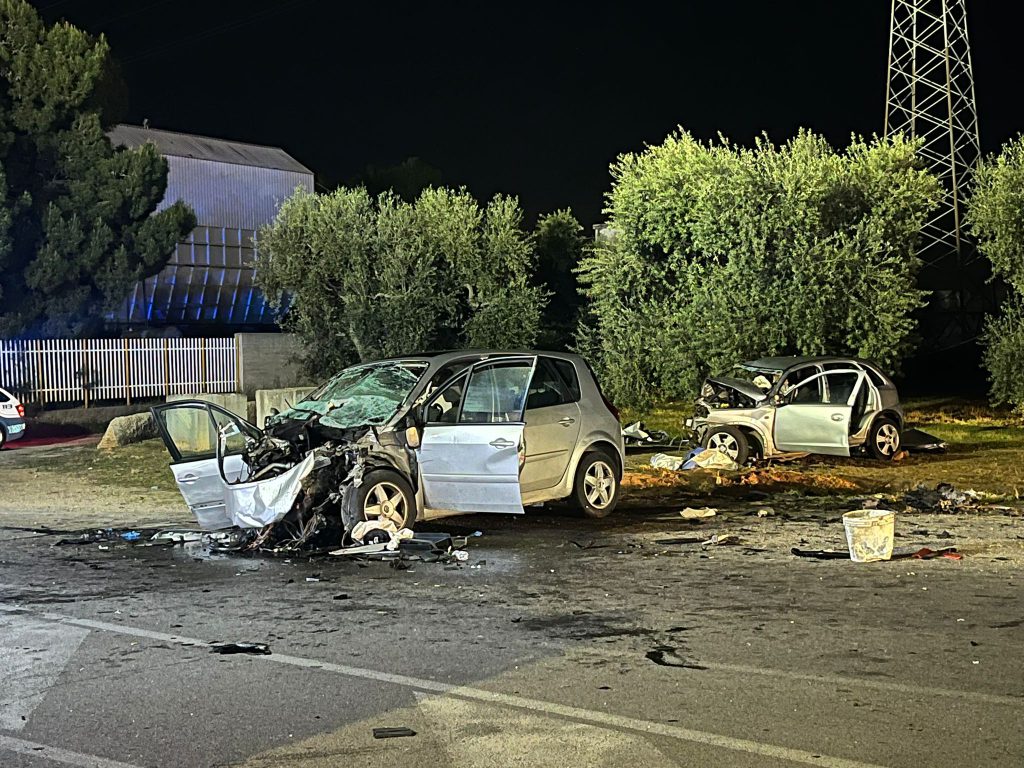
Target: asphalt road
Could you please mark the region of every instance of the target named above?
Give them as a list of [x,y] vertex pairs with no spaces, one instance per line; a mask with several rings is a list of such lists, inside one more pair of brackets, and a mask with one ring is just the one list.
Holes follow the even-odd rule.
[[[534,513],[523,519],[473,517],[428,527],[466,532],[481,529],[466,567],[419,563],[400,571],[387,564],[206,556],[194,549],[112,545],[55,546],[59,536],[0,529],[0,767],[57,766],[439,766],[907,766],[1024,765],[1024,597],[1018,565],[978,559],[864,564],[795,559],[783,547],[709,547],[658,543],[681,528],[675,512],[637,509],[606,521],[586,521],[558,513]],[[218,655],[205,645],[213,640],[268,643],[272,655]],[[375,740],[371,730],[389,725],[412,728],[416,736]]]

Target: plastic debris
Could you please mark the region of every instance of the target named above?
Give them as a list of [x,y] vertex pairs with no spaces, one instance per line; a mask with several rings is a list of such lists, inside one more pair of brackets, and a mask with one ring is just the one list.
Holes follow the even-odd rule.
[[644,655],[647,659],[661,666],[684,668],[699,670],[706,670],[707,667],[689,661],[678,655],[677,649],[671,646],[658,646]]
[[141,535],[139,531],[126,531],[120,534],[121,538],[127,541],[133,541],[139,539]]
[[262,655],[271,655],[271,651],[269,645],[262,643],[236,642],[216,642],[210,644],[211,652],[224,655],[239,654]]
[[850,554],[848,550],[840,551],[830,549],[820,550],[804,550],[794,547],[790,550],[792,554],[801,557],[825,560],[839,559],[850,560]]
[[710,507],[700,508],[695,508],[687,507],[680,511],[680,516],[685,519],[703,519],[713,517],[717,515],[719,509]]
[[381,739],[416,736],[416,732],[412,729],[407,727],[384,727],[373,729],[373,737],[376,739]]
[[469,559],[469,553],[465,550],[453,550],[452,555],[456,561],[461,562],[467,562]]

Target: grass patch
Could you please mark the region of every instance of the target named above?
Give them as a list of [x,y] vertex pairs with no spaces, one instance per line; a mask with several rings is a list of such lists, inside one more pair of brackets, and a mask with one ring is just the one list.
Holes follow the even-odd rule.
[[161,439],[152,439],[113,450],[100,450],[91,445],[55,448],[51,450],[13,451],[3,457],[11,468],[30,470],[36,476],[51,482],[64,478],[93,485],[165,491],[177,491],[169,465],[170,457]]

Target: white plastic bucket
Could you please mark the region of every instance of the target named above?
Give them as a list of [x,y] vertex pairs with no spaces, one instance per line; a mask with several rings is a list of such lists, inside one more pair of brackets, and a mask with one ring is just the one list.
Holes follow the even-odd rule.
[[870,562],[890,559],[893,551],[895,512],[877,509],[862,509],[844,514],[843,519],[851,560],[855,562]]

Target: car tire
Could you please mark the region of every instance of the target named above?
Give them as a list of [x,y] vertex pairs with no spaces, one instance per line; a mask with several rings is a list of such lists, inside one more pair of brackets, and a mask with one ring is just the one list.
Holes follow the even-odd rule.
[[414,527],[417,517],[416,496],[409,482],[400,473],[390,470],[382,469],[369,472],[363,477],[361,484],[355,489],[354,508],[358,520],[371,520],[378,516],[392,520],[398,529]]
[[0,423],[0,450],[4,449],[7,439],[7,432],[5,427]]
[[702,441],[703,447],[708,450],[719,450],[727,455],[741,467],[746,463],[750,455],[750,443],[747,437],[740,429],[730,426],[715,426],[709,428]]
[[616,462],[609,454],[601,450],[592,450],[583,455],[576,469],[572,496],[574,504],[584,515],[594,518],[603,518],[612,513],[617,505],[620,491],[620,485]]
[[901,445],[901,435],[898,424],[894,420],[884,417],[876,419],[870,430],[866,446],[869,456],[877,460],[890,461],[899,452]]

